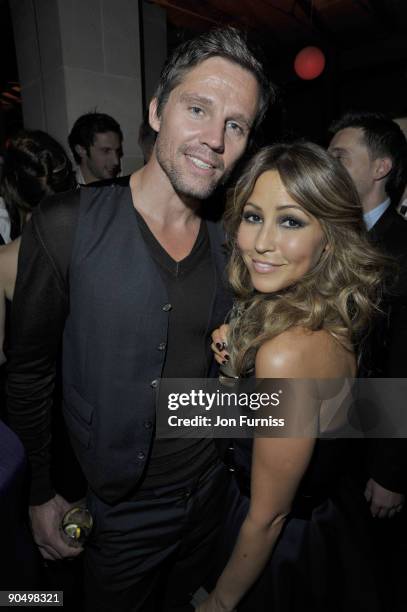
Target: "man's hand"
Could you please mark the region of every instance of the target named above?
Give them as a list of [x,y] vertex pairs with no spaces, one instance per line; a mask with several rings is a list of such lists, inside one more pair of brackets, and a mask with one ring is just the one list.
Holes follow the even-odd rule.
[[68,558],[76,557],[83,551],[83,547],[73,547],[68,545],[62,538],[60,528],[61,522],[64,515],[73,505],[67,502],[61,495],[56,495],[44,504],[36,506],[30,506],[29,511],[33,536],[43,558],[49,560],[58,560]]
[[227,333],[229,328],[229,324],[223,324],[218,328],[213,331],[212,336],[212,341],[211,348],[214,353],[215,359],[220,365],[224,365],[229,360],[229,356],[227,352]]
[[374,480],[370,478],[366,485],[365,494],[366,499],[370,505],[370,510],[373,517],[378,518],[393,518],[396,514],[402,510],[405,499],[405,495],[399,493],[393,492],[383,487]]

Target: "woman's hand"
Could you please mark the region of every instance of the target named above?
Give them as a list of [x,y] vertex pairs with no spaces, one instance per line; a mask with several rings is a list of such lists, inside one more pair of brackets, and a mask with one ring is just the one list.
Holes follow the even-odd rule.
[[212,334],[212,341],[211,348],[214,353],[215,359],[220,365],[225,365],[229,359],[229,355],[227,351],[227,336],[229,328],[229,324],[222,324],[219,328],[215,329]]

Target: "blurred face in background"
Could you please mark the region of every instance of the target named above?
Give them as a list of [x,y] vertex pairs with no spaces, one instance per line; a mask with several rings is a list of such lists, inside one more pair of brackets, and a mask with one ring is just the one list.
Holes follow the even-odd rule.
[[93,144],[89,148],[89,152],[83,147],[77,144],[76,150],[81,159],[80,167],[85,182],[88,183],[100,180],[115,178],[121,170],[120,161],[123,154],[122,149],[122,142],[120,136],[115,132],[111,132],[96,133]]
[[338,131],[332,139],[329,145],[329,152],[341,162],[350,175],[355,185],[362,203],[371,190],[375,182],[375,177],[376,161],[371,158],[369,150],[365,142],[362,128],[348,127]]

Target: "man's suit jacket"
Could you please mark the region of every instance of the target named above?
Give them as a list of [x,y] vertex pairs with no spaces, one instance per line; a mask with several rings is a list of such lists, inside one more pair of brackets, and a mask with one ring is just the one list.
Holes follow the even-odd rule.
[[[74,449],[90,487],[102,499],[111,504],[122,498],[135,486],[146,465],[154,432],[155,405],[159,380],[164,365],[169,318],[172,307],[159,271],[142,238],[135,214],[129,187],[117,180],[107,184],[97,184],[72,193],[58,195],[42,202],[34,214],[22,240],[18,275],[13,304],[13,345],[10,354],[9,383],[9,411],[15,428],[25,443],[33,469],[31,504],[43,503],[53,495],[49,479],[49,418],[52,386],[62,330],[63,342],[64,415]],[[231,305],[230,294],[225,282],[225,254],[223,233],[219,224],[206,220],[216,286],[206,322],[208,333],[221,324]]]
[[[396,259],[397,271],[395,281],[384,303],[385,316],[375,325],[367,344],[365,366],[368,376],[380,378],[407,378],[407,221],[400,216],[393,207],[389,207],[369,232],[373,242],[382,248],[384,252]],[[407,488],[407,440],[403,438],[369,440],[369,446],[367,468],[370,476],[387,489],[398,492],[405,492]]]
[[370,231],[371,239],[382,248],[385,252],[396,260],[397,266],[397,274],[394,285],[390,290],[390,294],[386,300],[387,314],[385,337],[385,344],[383,354],[376,354],[376,359],[373,363],[373,375],[394,378],[402,378],[407,377],[407,221],[402,218],[391,205]]

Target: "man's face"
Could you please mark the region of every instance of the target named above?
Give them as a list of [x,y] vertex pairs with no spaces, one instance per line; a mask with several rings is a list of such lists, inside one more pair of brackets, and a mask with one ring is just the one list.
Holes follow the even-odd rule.
[[103,133],[96,133],[93,144],[89,148],[89,154],[83,147],[79,147],[79,154],[81,157],[81,170],[84,178],[87,183],[105,179],[115,178],[120,171],[120,160],[122,156],[122,145],[121,140],[118,134],[114,132],[105,132]]
[[210,196],[219,183],[226,180],[234,166],[245,150],[252,125],[255,119],[259,104],[259,87],[256,79],[251,73],[234,63],[219,57],[214,57],[204,61],[187,73],[181,84],[172,90],[160,116],[156,116],[156,100],[152,101],[150,108],[150,124],[158,133],[154,154],[173,187],[180,194],[199,199],[205,199]]
[[362,203],[366,197],[370,193],[375,182],[375,160],[372,160],[364,140],[363,129],[350,127],[338,131],[332,139],[329,145],[329,152],[340,161],[349,173],[355,185]]

